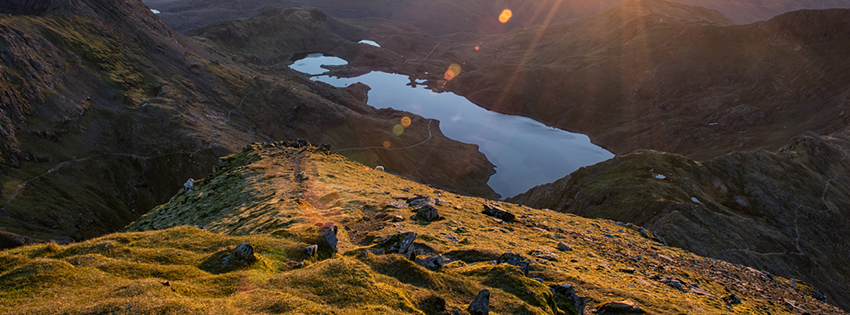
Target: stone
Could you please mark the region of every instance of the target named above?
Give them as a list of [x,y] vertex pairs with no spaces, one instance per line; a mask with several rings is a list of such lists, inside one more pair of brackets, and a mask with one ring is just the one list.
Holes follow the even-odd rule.
[[435,255],[437,256],[432,256],[425,258],[415,258],[415,263],[427,269],[435,271],[441,270],[443,268],[445,261],[444,257],[441,255]]
[[309,176],[304,172],[299,172],[295,177],[296,180],[300,182],[302,182],[308,180],[309,180]]
[[609,302],[597,307],[597,314],[611,314],[634,313],[643,313],[643,312],[636,302],[626,299],[628,300],[615,301]]
[[384,253],[396,253],[400,254],[406,258],[414,261],[413,243],[417,235],[415,232],[405,232],[403,233],[399,233],[380,241],[377,245],[383,249]]
[[431,221],[435,221],[440,219],[440,216],[438,210],[433,206],[429,205],[425,205],[417,209],[417,216],[423,220],[431,222]]
[[683,292],[687,292],[681,281],[678,280],[671,277],[668,277],[663,279],[660,281],[678,290]]
[[394,215],[391,217],[391,221],[394,222],[399,222],[404,221],[404,218],[402,216],[398,215]]
[[669,263],[672,263],[676,261],[669,256],[660,254],[661,255],[658,255],[659,258]]
[[733,305],[740,304],[742,303],[739,297],[738,297],[734,294],[730,294],[730,295],[723,297],[722,300],[729,306]]
[[482,289],[471,302],[467,310],[471,315],[489,315],[489,305],[490,291],[487,289]]
[[563,242],[559,242],[557,245],[557,249],[561,251],[572,251],[572,248],[568,245]]
[[517,267],[523,274],[527,276],[529,271],[529,267],[531,263],[530,260],[518,254],[514,253],[504,253],[499,257],[498,262],[499,264],[504,263]]
[[318,245],[313,244],[315,245],[310,245],[305,247],[304,249],[307,256],[309,257],[313,257],[317,254],[318,250]]
[[[548,286],[553,295],[553,299],[558,300],[563,299],[574,307],[577,314],[583,315],[586,304],[587,298],[583,297],[577,295],[572,284],[565,283],[561,284],[552,284]],[[568,314],[571,312],[567,312]]]
[[224,257],[222,261],[222,265],[227,266],[234,265],[238,266],[248,264],[256,260],[256,258],[254,254],[254,250],[252,245],[248,243],[242,243],[232,250],[230,254]]
[[333,253],[338,253],[338,237],[337,239],[338,227],[333,223],[330,222],[323,225],[321,229],[319,234],[319,238],[323,240],[329,247]]
[[633,274],[635,273],[635,268],[620,268],[619,271],[626,273]]
[[514,222],[516,217],[511,213],[495,205],[491,205],[485,204],[483,214],[497,218],[506,222]]
[[408,204],[415,209],[418,209],[422,207],[427,205],[432,207],[437,205],[437,199],[421,195],[417,195],[417,196],[408,200]]
[[189,178],[185,184],[184,182],[184,188],[186,192],[191,192],[193,189],[194,185],[194,181],[191,177],[190,180]]
[[822,302],[826,303],[827,301],[827,295],[824,293],[816,289],[812,291],[812,296],[816,299]]
[[377,171],[385,171],[384,167],[379,165],[380,166],[376,166],[375,169]]
[[707,296],[712,298],[716,298],[714,295],[707,291],[695,285],[689,285],[690,289],[689,292],[698,295]]
[[388,207],[391,207],[399,209],[407,208],[408,207],[408,203],[404,201],[398,200],[399,201],[394,201],[387,204]]
[[558,259],[558,255],[554,253],[547,249],[538,249],[533,252],[532,255],[534,257],[551,261],[557,261]]

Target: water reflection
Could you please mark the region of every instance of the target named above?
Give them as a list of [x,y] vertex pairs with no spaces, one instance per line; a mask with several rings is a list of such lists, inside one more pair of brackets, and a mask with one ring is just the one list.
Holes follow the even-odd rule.
[[[587,136],[552,128],[526,117],[506,115],[486,110],[453,93],[436,93],[423,88],[413,88],[407,85],[410,81],[407,76],[378,72],[373,72],[354,78],[334,78],[327,76],[318,76],[312,78],[339,87],[344,87],[357,82],[361,82],[371,87],[369,94],[369,104],[377,108],[391,108],[415,113],[424,117],[438,119],[443,133],[449,138],[467,143],[478,144],[479,148],[497,168],[497,173],[491,177],[488,183],[495,191],[505,197],[513,196],[537,185],[552,182],[572,172],[580,167],[596,163],[614,157],[611,153],[591,143]],[[326,72],[318,65],[325,64],[339,64],[339,58],[313,54],[294,63],[291,67],[296,70],[310,74],[320,74]]]

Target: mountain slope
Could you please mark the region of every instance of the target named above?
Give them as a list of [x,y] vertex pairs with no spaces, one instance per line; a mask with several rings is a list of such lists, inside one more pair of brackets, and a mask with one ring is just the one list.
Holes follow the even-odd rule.
[[698,254],[748,265],[782,276],[803,279],[826,293],[829,301],[846,309],[850,304],[846,293],[850,288],[850,271],[843,262],[850,253],[846,245],[850,194],[846,189],[850,173],[850,138],[845,133],[824,137],[810,133],[796,138],[776,153],[763,151],[733,153],[702,162],[697,162],[678,155],[648,151],[621,156],[580,170],[551,184],[539,186],[508,200],[517,203],[590,217],[620,220],[646,226],[665,238],[670,245],[691,250]]
[[[52,244],[28,246],[0,252],[0,310],[9,314],[36,312],[98,313],[103,312],[211,313],[396,314],[446,314],[453,309],[465,310],[481,289],[489,289],[489,314],[576,314],[585,309],[605,308],[604,303],[628,299],[636,302],[643,312],[663,314],[693,313],[716,314],[769,312],[773,314],[792,314],[804,309],[813,314],[843,314],[840,310],[812,298],[813,288],[799,281],[771,276],[758,270],[698,256],[657,243],[644,228],[503,203],[497,206],[516,215],[515,220],[498,220],[480,213],[489,200],[447,193],[385,172],[370,170],[335,153],[297,143],[253,143],[242,152],[224,158],[221,169],[129,226],[128,231],[66,246]],[[437,209],[440,219],[433,221],[411,217],[411,206]],[[411,231],[412,252],[391,253],[393,241]],[[416,264],[439,253],[444,263],[428,269]],[[741,301],[728,305],[720,299],[733,294]],[[61,293],[61,303],[52,296]],[[557,286],[568,281],[572,286]]]
[[527,116],[556,127],[589,135],[598,144],[616,153],[626,153],[638,149],[652,149],[681,154],[698,159],[706,159],[737,150],[776,149],[792,137],[808,130],[823,134],[843,130],[848,124],[850,65],[842,53],[850,44],[846,32],[850,17],[850,10],[801,11],[784,14],[769,21],[742,26],[724,26],[713,20],[676,19],[677,12],[660,5],[665,1],[641,1],[628,4],[603,14],[547,27],[516,30],[503,36],[464,39],[445,37],[430,58],[465,63],[463,72],[446,85],[447,89],[466,96],[480,106],[502,112]]
[[[218,156],[236,152],[252,141],[300,138],[349,150],[351,156],[371,165],[387,165],[389,169],[439,185],[481,195],[493,195],[486,183],[494,168],[474,146],[451,141],[442,135],[437,122],[394,110],[376,110],[365,104],[365,91],[356,87],[342,90],[317,83],[290,69],[252,69],[235,63],[167,27],[138,0],[130,1],[37,1],[0,4],[0,12],[24,15],[0,15],[0,95],[2,148],[0,228],[12,233],[62,242],[79,241],[119,229],[151,208],[172,196],[189,178],[202,178],[216,166]],[[412,125],[403,136],[392,135],[392,128],[404,117],[411,118]],[[385,141],[398,148],[424,143],[408,150],[384,150],[379,147]],[[424,156],[428,159],[414,159],[410,156]]]
[[[144,0],[147,5],[162,12],[161,17],[168,24],[181,32],[224,19],[240,19],[253,17],[262,7],[273,6],[286,8],[302,6],[316,7],[338,18],[378,18],[408,23],[427,33],[434,35],[444,35],[459,32],[467,32],[481,35],[505,32],[515,28],[521,28],[576,19],[598,14],[628,2],[628,0],[561,0],[557,1],[493,0],[464,1],[450,0],[437,2],[418,0],[398,0],[394,1],[372,0],[367,1],[311,0],[284,1],[274,0],[232,1],[226,0],[208,1],[158,0]],[[675,2],[693,6],[700,6],[717,11],[740,24],[744,24],[767,20],[784,13],[804,9],[815,10],[835,8],[850,8],[850,0],[745,0],[741,1],[693,0],[679,0]],[[503,9],[510,9],[514,14],[507,24],[499,24],[498,17]]]

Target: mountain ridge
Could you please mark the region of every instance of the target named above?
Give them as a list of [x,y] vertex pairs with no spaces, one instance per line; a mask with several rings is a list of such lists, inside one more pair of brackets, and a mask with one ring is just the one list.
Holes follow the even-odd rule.
[[778,152],[735,152],[706,161],[697,162],[678,155],[649,151],[627,154],[580,170],[553,183],[539,186],[508,200],[512,202],[585,216],[620,220],[646,226],[665,238],[670,245],[684,248],[700,254],[756,267],[778,275],[799,277],[818,287],[836,304],[846,307],[848,301],[846,297],[848,271],[839,262],[848,249],[833,245],[847,238],[845,204],[849,197],[842,187],[850,172],[847,154],[850,144],[847,134],[824,136],[808,133],[792,140]]

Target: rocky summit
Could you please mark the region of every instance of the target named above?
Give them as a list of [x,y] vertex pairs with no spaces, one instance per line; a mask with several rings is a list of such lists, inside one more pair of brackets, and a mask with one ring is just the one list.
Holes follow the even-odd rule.
[[[669,246],[647,236],[644,228],[602,219],[596,219],[451,193],[360,164],[323,148],[278,142],[249,144],[242,152],[222,158],[219,169],[128,226],[124,231],[69,245],[43,244],[26,246],[0,252],[0,309],[4,314],[55,313],[161,313],[434,314],[550,314],[697,313],[706,314],[753,313],[792,314],[803,311],[814,314],[842,313],[838,309],[817,299],[816,289],[800,280],[775,276],[760,270],[706,257]],[[418,216],[413,206],[397,207],[398,200],[407,202],[431,198],[441,217],[433,222]],[[517,217],[511,222],[492,216],[493,206]]]

